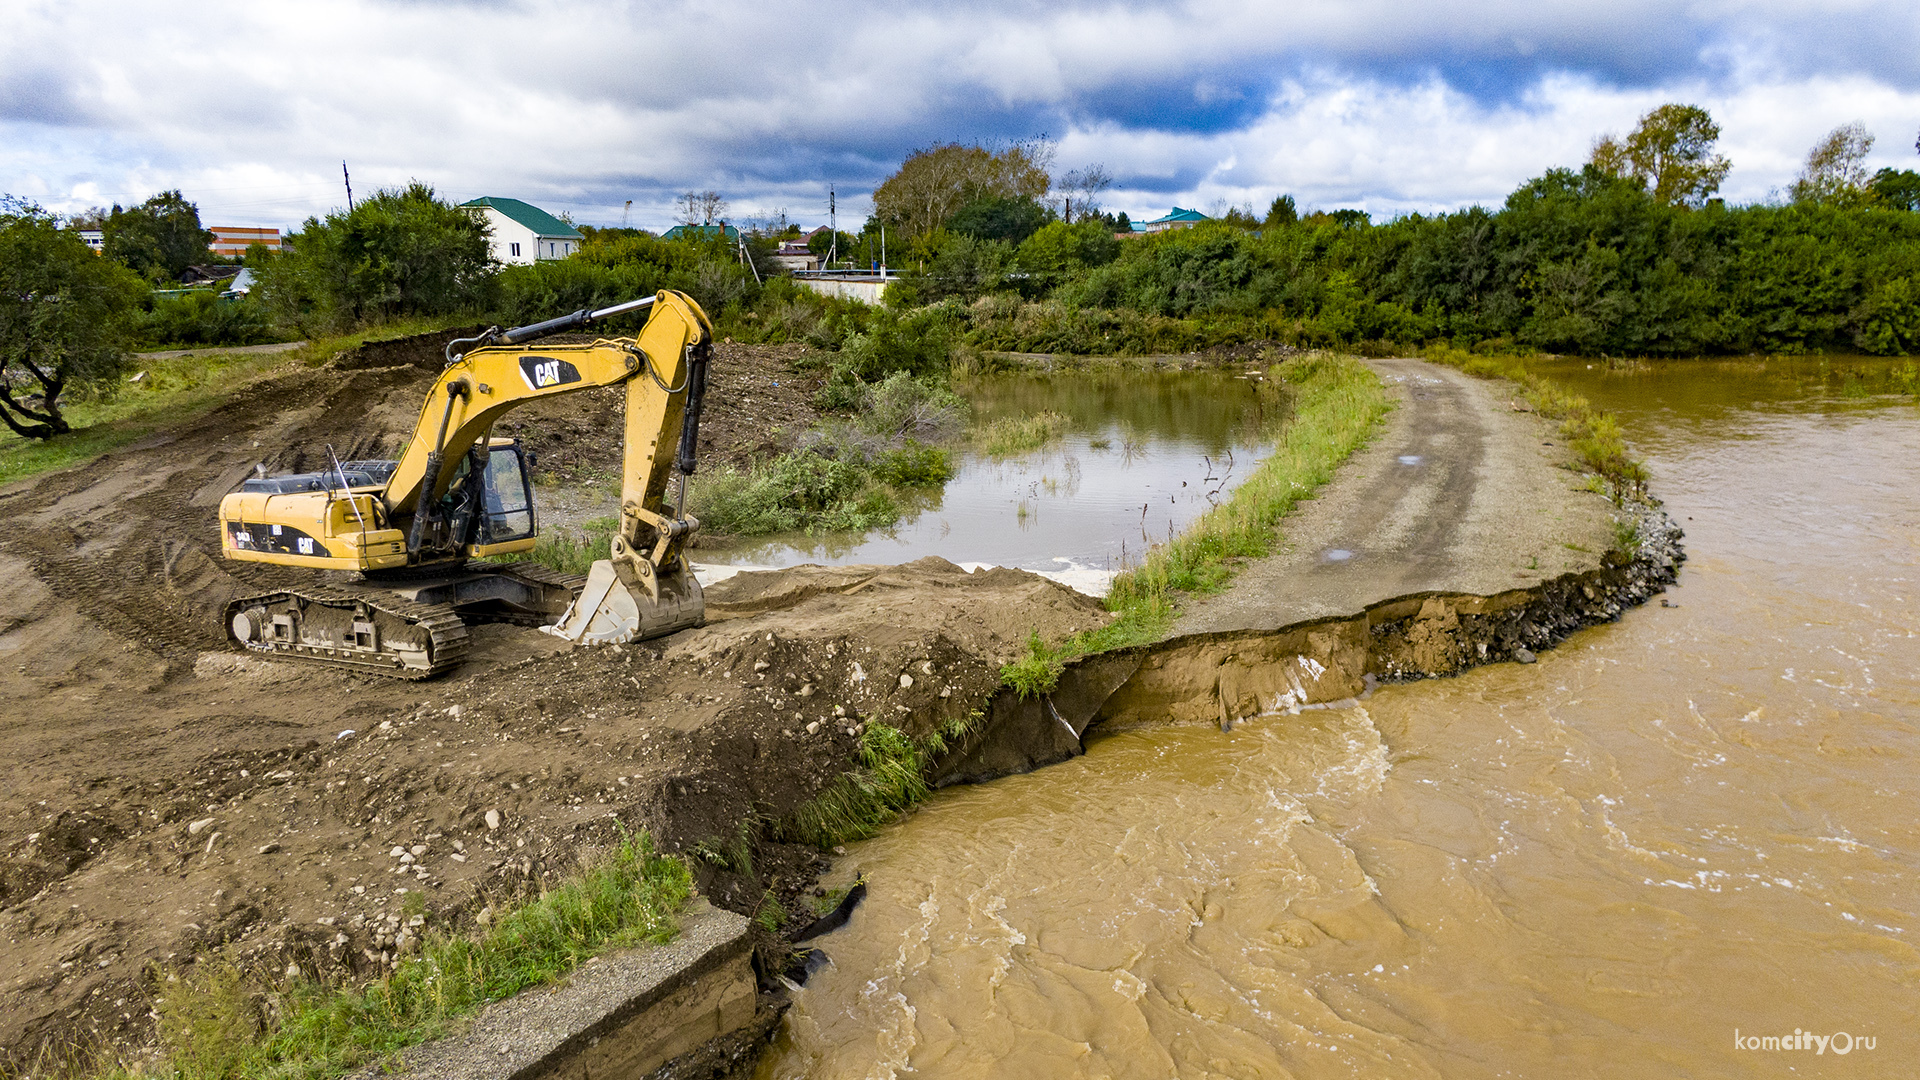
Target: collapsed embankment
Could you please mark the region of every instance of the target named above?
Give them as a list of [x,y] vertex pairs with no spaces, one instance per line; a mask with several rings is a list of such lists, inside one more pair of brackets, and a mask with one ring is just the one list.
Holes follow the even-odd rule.
[[[256,988],[234,1030],[263,1028],[289,986],[378,981],[437,934],[473,934],[635,829],[688,860],[702,895],[755,923],[761,971],[771,982],[787,951],[775,929],[805,925],[824,845],[874,827],[919,796],[919,785],[999,776],[1077,753],[1088,726],[1170,718],[1205,721],[1354,694],[1365,678],[1438,674],[1539,646],[1616,612],[1671,576],[1670,528],[1641,522],[1639,551],[1474,600],[1461,590],[1426,590],[1410,605],[1370,604],[1364,617],[1208,632],[1079,661],[1047,696],[1023,700],[1000,687],[1000,668],[1022,654],[1028,633],[1059,641],[1112,618],[1095,601],[1018,570],[968,574],[938,559],[904,567],[818,568],[740,577],[710,593],[711,625],[637,648],[566,650],[553,639],[511,627],[481,627],[473,664],[421,687],[257,661],[222,651],[216,613],[229,595],[284,572],[224,564],[212,516],[219,497],[258,463],[298,468],[332,441],[344,454],[373,453],[411,426],[434,350],[295,372],[248,389],[205,417],[93,463],[0,491],[0,569],[18,585],[0,600],[0,756],[9,762],[0,813],[0,1038],[15,1069],[58,1068],[93,1046],[117,1055],[149,1044],[173,981],[213,955],[240,965]],[[606,409],[579,395],[580,412],[546,419],[588,446]],[[745,381],[766,357],[722,353],[715,374]],[[765,434],[753,403],[730,418],[738,441]],[[1456,477],[1424,506],[1463,497]],[[1325,670],[1296,689],[1306,659]]]
[[1009,687],[997,691],[983,724],[934,769],[935,785],[981,781],[1050,764],[1078,754],[1089,731],[1186,722],[1227,726],[1245,717],[1358,698],[1380,683],[1453,675],[1484,663],[1527,662],[1582,628],[1612,621],[1673,583],[1683,556],[1680,528],[1655,506],[1630,503],[1635,520],[1632,545],[1605,553],[1599,567],[1488,596],[1434,591],[1381,600],[1352,615],[1323,617],[1269,630],[1243,629],[1181,635],[1150,645],[1083,657],[1068,663],[1053,691],[1024,698]]

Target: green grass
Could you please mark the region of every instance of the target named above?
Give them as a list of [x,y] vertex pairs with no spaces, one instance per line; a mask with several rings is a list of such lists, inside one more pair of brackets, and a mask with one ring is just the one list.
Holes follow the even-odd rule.
[[488,561],[507,563],[529,560],[563,573],[588,574],[594,561],[611,559],[611,539],[619,531],[618,517],[608,516],[587,521],[577,529],[564,526],[550,526],[541,528],[535,549],[527,553],[491,557]]
[[0,485],[83,463],[140,439],[170,425],[189,420],[213,408],[237,388],[257,378],[288,369],[290,354],[201,353],[165,359],[136,358],[128,377],[146,373],[138,383],[120,382],[110,394],[75,397],[60,404],[74,431],[49,439],[26,439],[0,427]]
[[976,439],[984,453],[996,458],[1004,458],[1037,450],[1060,439],[1064,433],[1069,422],[1068,418],[1056,412],[1047,411],[1027,416],[998,418],[983,426],[976,432]]
[[647,835],[634,836],[557,888],[501,916],[475,938],[435,935],[385,977],[363,987],[342,987],[304,981],[277,985],[227,963],[204,959],[187,975],[162,983],[158,1030],[164,1064],[150,1074],[185,1080],[228,1080],[242,1077],[331,1078],[452,1031],[459,1020],[485,1004],[564,977],[589,958],[607,949],[670,941],[677,931],[675,917],[692,892],[691,876],[683,861],[656,854]]
[[[472,323],[472,316],[412,320],[384,324],[340,336],[316,340],[286,352],[262,354],[224,352],[210,349],[170,358],[135,357],[126,377],[107,394],[74,395],[60,404],[74,431],[48,440],[25,439],[0,426],[0,485],[84,463],[170,426],[193,419],[215,407],[244,384],[285,371],[296,365],[317,366],[366,341],[403,337]],[[125,381],[144,372],[139,382]]]
[[1231,580],[1236,562],[1269,554],[1278,537],[1277,526],[1301,499],[1308,498],[1331,478],[1339,465],[1372,438],[1391,406],[1385,390],[1373,373],[1355,359],[1328,354],[1307,354],[1272,368],[1269,376],[1290,386],[1295,394],[1293,411],[1276,434],[1274,450],[1224,504],[1211,509],[1176,539],[1152,548],[1142,564],[1116,577],[1105,604],[1117,617],[1105,626],[1076,634],[1055,645],[1031,634],[1025,656],[1001,669],[1003,680],[1025,697],[1051,691],[1067,661],[1075,657],[1159,640],[1170,630],[1182,595],[1217,592]]
[[1430,361],[1451,366],[1476,377],[1507,380],[1515,384],[1519,395],[1535,412],[1547,419],[1560,421],[1560,430],[1580,464],[1605,480],[1615,500],[1645,497],[1648,475],[1643,464],[1630,456],[1616,418],[1593,408],[1585,398],[1527,370],[1524,357],[1483,355],[1441,345],[1427,348],[1422,355]]
[[954,743],[963,738],[981,722],[985,715],[977,710],[966,717],[956,718],[932,734],[918,739],[882,723],[868,722],[861,736],[858,767],[840,776],[824,791],[789,817],[778,830],[782,838],[827,848],[873,836],[931,793],[925,777],[930,765]]

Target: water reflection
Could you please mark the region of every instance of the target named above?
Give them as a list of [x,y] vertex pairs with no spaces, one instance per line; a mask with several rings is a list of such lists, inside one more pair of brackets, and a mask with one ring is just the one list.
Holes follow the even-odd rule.
[[1255,374],[1210,370],[1099,368],[1086,371],[988,376],[960,382],[955,387],[972,404],[978,424],[1053,411],[1067,418],[1064,437],[1041,450],[996,459],[971,448],[961,453],[954,480],[916,506],[895,529],[870,534],[784,535],[737,546],[700,549],[703,564],[781,566],[801,564],[897,563],[935,554],[960,563],[988,563],[1050,572],[1070,568],[1115,570],[1137,559],[1148,546],[1176,534],[1244,479],[1264,452],[1263,434],[1285,412],[1285,389]]

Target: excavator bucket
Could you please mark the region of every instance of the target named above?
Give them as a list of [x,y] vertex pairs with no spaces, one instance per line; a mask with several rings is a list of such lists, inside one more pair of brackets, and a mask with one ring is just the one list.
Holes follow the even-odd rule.
[[543,628],[544,632],[579,643],[616,644],[648,639],[699,625],[704,621],[704,604],[700,585],[683,562],[676,573],[659,576],[659,600],[655,600],[642,580],[626,580],[632,572],[605,559],[593,562],[583,588],[557,624]]

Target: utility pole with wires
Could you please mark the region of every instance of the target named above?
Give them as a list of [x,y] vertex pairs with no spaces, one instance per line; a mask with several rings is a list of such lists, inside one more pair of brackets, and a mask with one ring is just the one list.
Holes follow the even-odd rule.
[[342,165],[343,179],[345,186],[349,212],[353,211],[353,198],[352,194],[350,176],[348,172],[347,162],[343,159]]

